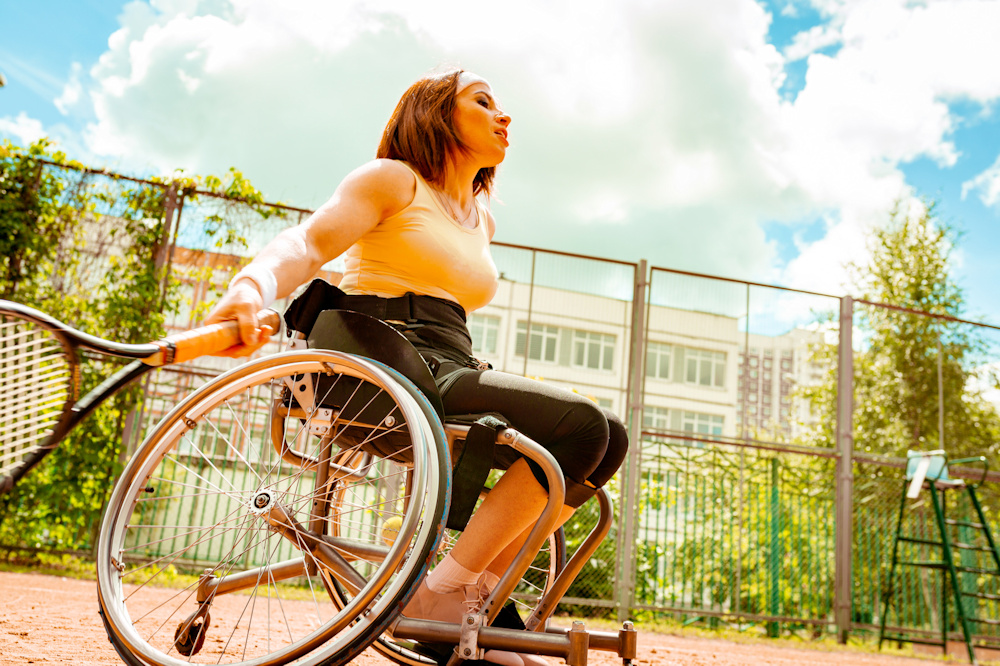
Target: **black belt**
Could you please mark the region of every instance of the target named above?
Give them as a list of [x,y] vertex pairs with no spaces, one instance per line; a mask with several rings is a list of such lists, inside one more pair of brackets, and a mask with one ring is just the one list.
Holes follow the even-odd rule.
[[312,281],[305,291],[291,303],[284,315],[287,328],[309,335],[320,312],[331,309],[343,309],[362,313],[386,321],[396,321],[412,324],[422,321],[443,322],[460,322],[464,326],[466,319],[464,309],[456,303],[438,298],[410,293],[394,298],[386,298],[370,295],[350,295],[320,278]]

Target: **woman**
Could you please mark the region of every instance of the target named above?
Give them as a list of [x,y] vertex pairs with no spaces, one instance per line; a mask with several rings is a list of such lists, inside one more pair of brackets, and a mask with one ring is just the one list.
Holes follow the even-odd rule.
[[[610,479],[623,460],[628,443],[622,422],[582,396],[533,380],[471,366],[471,338],[465,325],[466,314],[489,303],[498,287],[498,274],[488,249],[496,226],[493,216],[477,197],[491,195],[495,168],[506,156],[510,118],[501,110],[489,84],[483,78],[460,70],[420,79],[403,95],[386,128],[375,159],[349,174],[326,203],[301,225],[281,232],[235,279],[207,321],[238,319],[244,345],[231,353],[245,355],[262,345],[270,331],[259,326],[254,313],[311,279],[325,263],[346,252],[346,271],[340,286],[346,293],[395,298],[411,292],[434,303],[443,314],[404,332],[433,370],[447,414],[500,412],[514,427],[552,451],[567,478],[567,494],[559,524]],[[493,588],[518,551],[545,505],[547,494],[542,471],[522,458],[513,463],[475,514],[448,556],[429,574],[403,612],[409,617],[455,622]],[[486,660],[504,664],[545,664],[539,657],[489,650]]]

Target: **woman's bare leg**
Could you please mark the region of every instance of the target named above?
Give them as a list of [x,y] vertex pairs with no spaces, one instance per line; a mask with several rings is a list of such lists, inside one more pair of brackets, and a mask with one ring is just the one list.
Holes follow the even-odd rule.
[[538,483],[524,459],[518,459],[505,473],[486,497],[451,550],[451,556],[460,564],[471,571],[482,572],[495,562],[511,561],[520,547],[520,542],[508,557],[507,551],[511,545],[525,537],[543,510],[548,498],[547,491]]
[[[521,534],[517,537],[501,551],[487,567],[487,571],[492,573],[499,577],[505,572],[513,561],[522,546],[527,539],[534,524],[531,524],[523,530]],[[575,508],[564,504],[557,523],[553,531],[563,525],[575,512]]]

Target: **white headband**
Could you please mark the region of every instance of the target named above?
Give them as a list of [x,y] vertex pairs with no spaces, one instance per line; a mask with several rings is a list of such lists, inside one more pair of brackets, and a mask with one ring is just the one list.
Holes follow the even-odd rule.
[[488,82],[480,76],[468,71],[464,71],[459,75],[457,93],[461,93],[466,88],[477,83],[483,83],[490,87]]

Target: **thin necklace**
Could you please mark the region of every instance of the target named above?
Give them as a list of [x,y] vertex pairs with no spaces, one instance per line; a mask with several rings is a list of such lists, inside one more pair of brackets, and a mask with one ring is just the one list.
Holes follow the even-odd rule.
[[456,213],[449,199],[445,198],[442,191],[441,193],[436,187],[431,187],[431,189],[437,199],[447,211],[453,219],[461,226],[466,227],[465,223],[470,219],[476,207],[475,205],[475,201],[473,201],[469,211],[461,219]]

